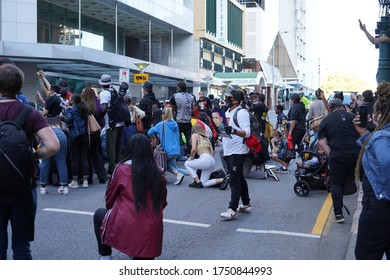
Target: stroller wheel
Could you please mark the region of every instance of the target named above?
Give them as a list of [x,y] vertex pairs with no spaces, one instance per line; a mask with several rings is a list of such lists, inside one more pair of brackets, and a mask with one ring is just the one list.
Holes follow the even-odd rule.
[[303,181],[297,181],[294,185],[294,191],[296,194],[296,195],[305,197],[306,195],[307,197],[310,192],[310,186],[307,182]]

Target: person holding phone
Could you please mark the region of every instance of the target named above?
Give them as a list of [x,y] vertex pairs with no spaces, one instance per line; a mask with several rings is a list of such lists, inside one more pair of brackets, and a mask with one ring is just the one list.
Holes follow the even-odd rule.
[[340,223],[344,221],[343,210],[343,200],[344,186],[354,184],[354,171],[360,149],[359,145],[356,142],[360,137],[354,127],[352,120],[354,119],[355,115],[346,111],[341,100],[342,99],[334,98],[330,104],[330,114],[324,118],[321,122],[318,136],[319,144],[329,158],[329,166],[331,181],[331,192],[336,223]]
[[355,128],[361,136],[357,142],[362,146],[357,162],[356,169],[357,178],[362,182],[363,195],[362,202],[362,211],[360,215],[359,221],[357,238],[355,250],[355,257],[359,260],[382,260],[384,253],[387,259],[390,260],[390,171],[390,158],[387,151],[390,145],[390,82],[381,82],[377,88],[377,99],[374,104],[372,118],[376,128],[372,133],[362,123],[363,116],[359,113],[353,120]]

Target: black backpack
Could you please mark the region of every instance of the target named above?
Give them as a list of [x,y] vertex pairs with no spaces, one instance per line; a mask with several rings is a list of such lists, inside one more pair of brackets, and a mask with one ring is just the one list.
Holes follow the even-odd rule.
[[31,190],[33,170],[33,160],[31,142],[22,128],[28,116],[33,109],[32,107],[25,105],[24,106],[17,116],[13,121],[0,121],[0,193],[4,193],[21,194]]
[[[260,123],[256,117],[251,113],[247,112],[249,113],[250,121],[250,125],[251,133],[250,137],[246,138],[243,139],[245,144],[247,145],[250,151],[250,153],[255,154],[261,151],[261,138],[262,136]],[[235,112],[233,116],[233,121],[237,127],[240,127],[238,123],[237,116],[239,110],[244,109],[242,108],[238,108]]]
[[114,88],[110,88],[109,91],[111,92],[111,96],[110,107],[108,111],[109,123],[110,128],[114,128],[118,122],[124,122],[127,127],[130,123],[130,113],[129,109],[124,100],[124,95],[120,93],[117,92]]

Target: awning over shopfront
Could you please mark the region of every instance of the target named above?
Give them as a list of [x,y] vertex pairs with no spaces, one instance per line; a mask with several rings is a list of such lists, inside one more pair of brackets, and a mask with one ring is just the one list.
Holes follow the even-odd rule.
[[266,87],[266,84],[263,72],[236,72],[234,73],[217,73],[213,76],[223,81],[227,86],[249,87],[253,87],[257,86],[262,87]]

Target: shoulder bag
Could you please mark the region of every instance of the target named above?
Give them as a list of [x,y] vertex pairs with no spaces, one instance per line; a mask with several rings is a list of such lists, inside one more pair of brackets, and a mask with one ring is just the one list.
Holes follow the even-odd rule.
[[91,134],[98,133],[98,132],[100,133],[101,128],[99,124],[95,118],[93,114],[89,114],[87,120],[88,133],[89,147],[91,144]]
[[269,142],[270,140],[273,136],[274,128],[269,119],[269,117],[267,113],[267,122],[265,128],[264,136]]
[[137,108],[134,108],[135,116],[135,122],[137,130],[137,132],[142,133],[144,132],[144,128],[142,119],[139,116],[137,110]]
[[168,170],[167,160],[167,156],[164,144],[165,137],[164,132],[164,120],[162,123],[162,128],[161,143],[158,145],[157,146],[154,151],[154,157],[157,165],[160,169],[163,173],[164,172]]

